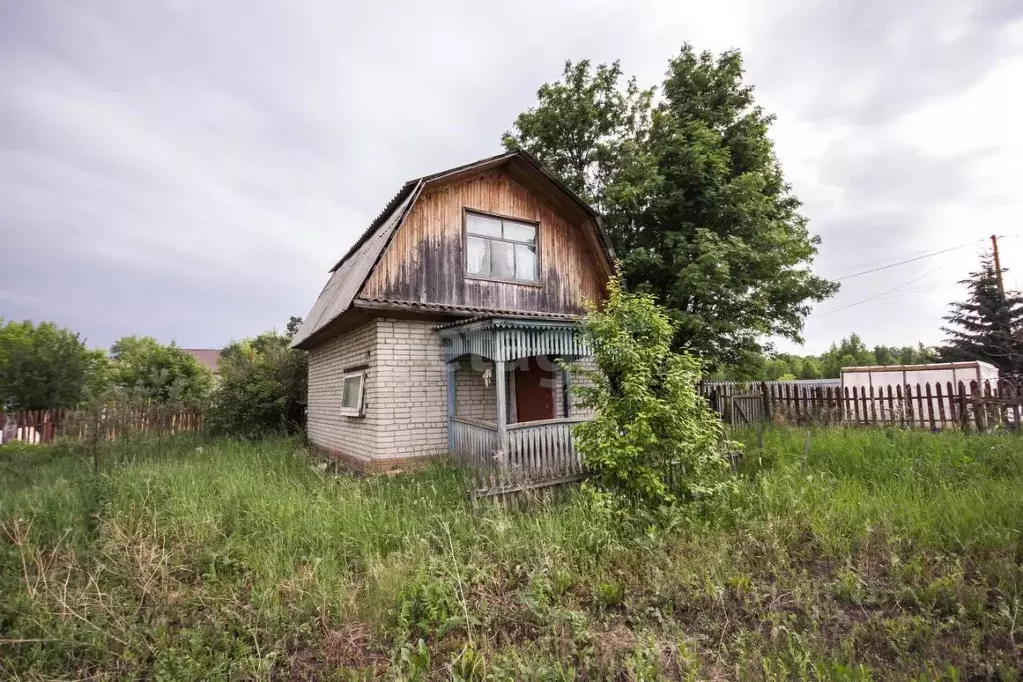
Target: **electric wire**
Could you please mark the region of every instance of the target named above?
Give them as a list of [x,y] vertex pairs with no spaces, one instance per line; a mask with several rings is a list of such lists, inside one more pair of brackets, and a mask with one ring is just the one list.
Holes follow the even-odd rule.
[[923,255],[882,266],[866,270],[842,277],[837,278],[833,281],[842,281],[892,268],[901,265],[907,264],[960,249],[985,241],[985,239],[979,239],[952,247],[928,253]]

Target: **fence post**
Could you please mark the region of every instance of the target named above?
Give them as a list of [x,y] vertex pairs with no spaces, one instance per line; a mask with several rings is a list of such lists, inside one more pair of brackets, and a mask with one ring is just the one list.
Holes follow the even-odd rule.
[[932,431],[935,431],[935,418],[933,400],[931,387],[931,383],[926,383],[925,385],[926,399],[927,397],[928,417],[929,426]]
[[760,386],[762,397],[764,417],[766,421],[772,419],[770,402],[769,398],[767,385],[765,381],[760,382]]
[[985,386],[984,391],[986,402],[986,415],[988,423],[992,425],[992,428],[999,426],[1002,420],[1002,409],[1001,405],[991,398],[997,399],[999,397],[996,389],[993,393],[989,379],[985,381]]
[[969,414],[966,393],[966,388],[964,383],[961,380],[958,384],[958,403],[959,417],[961,421],[961,426],[964,433],[969,433]]
[[[936,381],[935,387],[939,416],[939,423],[942,428],[944,428],[946,419],[945,414],[945,406],[943,397],[941,383]],[[932,413],[932,423],[933,421],[933,411]]]
[[974,406],[974,413],[975,421],[977,426],[978,432],[983,433],[987,432],[987,422],[985,409],[979,385],[976,381],[971,381],[971,390]]

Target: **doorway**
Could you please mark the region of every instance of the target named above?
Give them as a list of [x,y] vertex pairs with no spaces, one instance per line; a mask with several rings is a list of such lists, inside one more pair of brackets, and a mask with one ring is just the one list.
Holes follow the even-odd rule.
[[516,418],[517,422],[524,422],[554,419],[556,415],[554,388],[554,370],[541,368],[554,366],[547,356],[541,356],[546,362],[537,362],[540,358],[532,357],[514,370]]

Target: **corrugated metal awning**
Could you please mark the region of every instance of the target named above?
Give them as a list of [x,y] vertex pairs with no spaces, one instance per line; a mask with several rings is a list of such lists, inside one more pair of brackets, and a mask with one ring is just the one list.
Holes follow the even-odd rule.
[[565,319],[535,319],[500,317],[481,317],[439,326],[437,331],[443,341],[445,352],[445,361],[449,362],[470,354],[497,361],[507,361],[536,356],[580,357],[590,355],[591,351],[581,333],[581,328],[577,322]]

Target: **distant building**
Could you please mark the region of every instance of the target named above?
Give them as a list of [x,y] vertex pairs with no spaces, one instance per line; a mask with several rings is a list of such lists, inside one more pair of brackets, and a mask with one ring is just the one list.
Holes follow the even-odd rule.
[[[894,419],[892,412],[915,414],[918,420],[933,419],[931,412],[935,404],[945,414],[953,415],[955,396],[960,393],[960,383],[965,393],[972,393],[975,387],[983,392],[986,384],[997,391],[999,384],[999,373],[996,367],[988,363],[977,361],[904,365],[845,367],[841,369],[841,384],[844,395],[869,396],[872,406],[875,395],[878,399],[876,408],[881,419]],[[911,399],[903,401],[906,395],[915,397],[915,402]],[[867,402],[863,402],[865,420]]]
[[209,369],[214,376],[219,375],[219,362],[221,353],[221,349],[195,349],[183,348],[181,350],[195,357],[200,363]]

